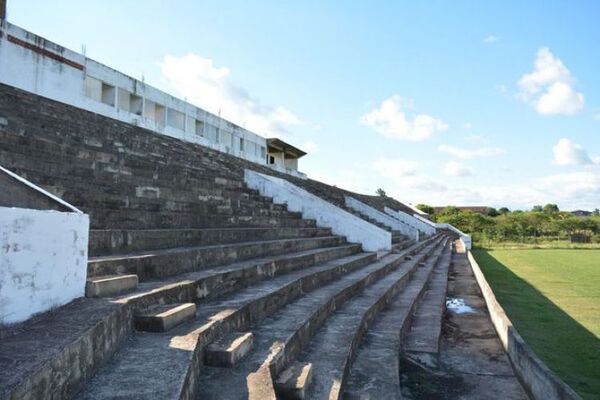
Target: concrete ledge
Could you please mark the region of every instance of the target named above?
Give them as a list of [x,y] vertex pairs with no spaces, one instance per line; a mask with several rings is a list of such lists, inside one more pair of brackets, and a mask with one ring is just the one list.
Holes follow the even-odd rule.
[[349,242],[360,243],[365,251],[391,251],[391,233],[380,228],[304,190],[285,180],[246,169],[245,174],[245,181],[248,187],[259,191],[262,196],[272,197],[274,203],[286,204],[289,211],[301,212],[303,217],[316,220],[318,226],[331,228],[333,234],[346,236]]
[[415,214],[414,217],[422,222],[426,223],[433,227],[437,229],[444,229],[449,230],[459,235],[459,239],[463,245],[466,250],[471,250],[472,241],[470,235],[464,233],[457,228],[450,224],[446,223],[437,223],[430,221],[427,219]]
[[394,210],[388,207],[384,207],[384,212],[391,217],[419,230],[422,233],[426,235],[433,235],[436,231],[435,227],[422,221],[422,220],[403,212],[399,210]]
[[471,252],[468,252],[468,258],[473,272],[484,297],[490,317],[503,346],[507,353],[518,378],[525,389],[534,400],[547,400],[582,399],[577,393],[555,375],[535,354],[516,330],[498,302],[491,288]]
[[233,332],[226,335],[207,346],[205,353],[205,364],[216,367],[232,367],[249,352],[253,344],[253,334],[250,332],[240,333],[242,332]]
[[138,276],[133,274],[129,275],[121,275],[100,277],[92,278],[87,280],[85,293],[86,297],[106,297],[116,295],[138,287]]
[[349,196],[345,196],[345,202],[346,206],[355,210],[375,220],[380,223],[385,225],[394,230],[398,230],[403,234],[418,241],[419,239],[419,232],[415,227],[411,226],[380,211]]
[[185,303],[183,304],[174,304],[160,305],[135,315],[135,328],[138,330],[150,332],[165,332],[182,323],[194,317],[196,313],[196,303]]
[[278,396],[285,400],[303,400],[305,396],[312,377],[312,363],[308,363],[302,364],[297,362],[282,372],[278,377],[275,383],[275,389]]

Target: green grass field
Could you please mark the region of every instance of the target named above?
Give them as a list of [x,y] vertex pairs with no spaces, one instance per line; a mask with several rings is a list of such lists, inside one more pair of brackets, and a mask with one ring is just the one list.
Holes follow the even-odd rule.
[[516,249],[474,249],[473,253],[502,306],[517,329],[537,355],[559,376],[583,397],[587,399],[600,399],[600,250]]

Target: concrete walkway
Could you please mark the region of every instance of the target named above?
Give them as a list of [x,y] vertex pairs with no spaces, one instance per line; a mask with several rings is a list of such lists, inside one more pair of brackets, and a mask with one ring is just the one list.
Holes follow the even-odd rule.
[[447,297],[450,303],[444,317],[440,342],[440,360],[439,369],[435,370],[421,367],[405,359],[401,364],[403,397],[407,399],[490,399],[517,400],[528,398],[515,375],[493,327],[482,296],[474,277],[464,250],[460,247],[453,253],[449,276]]

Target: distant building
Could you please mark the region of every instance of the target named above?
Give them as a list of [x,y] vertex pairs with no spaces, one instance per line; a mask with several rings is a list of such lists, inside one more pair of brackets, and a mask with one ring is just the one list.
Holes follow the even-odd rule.
[[570,213],[575,216],[582,217],[591,216],[592,214],[592,212],[583,210],[573,210],[575,211],[571,211]]

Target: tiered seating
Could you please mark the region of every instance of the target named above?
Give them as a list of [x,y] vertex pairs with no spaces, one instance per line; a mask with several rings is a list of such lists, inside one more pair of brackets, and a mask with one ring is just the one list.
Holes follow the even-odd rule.
[[[360,246],[336,235],[250,189],[243,184],[243,169],[250,167],[265,173],[271,170],[234,157],[160,135],[0,85],[0,112],[9,122],[0,128],[0,163],[81,208],[91,216],[87,296],[2,334],[0,345],[0,398],[121,398],[272,398],[277,391],[282,398],[304,392],[312,398],[344,393],[346,380],[352,376],[354,355],[361,355],[362,338],[387,304],[416,303],[440,255],[445,253],[445,236],[434,236],[416,244],[393,231],[395,254],[364,253]],[[298,386],[297,374],[304,376],[306,385]],[[331,189],[335,197],[344,192]]]

